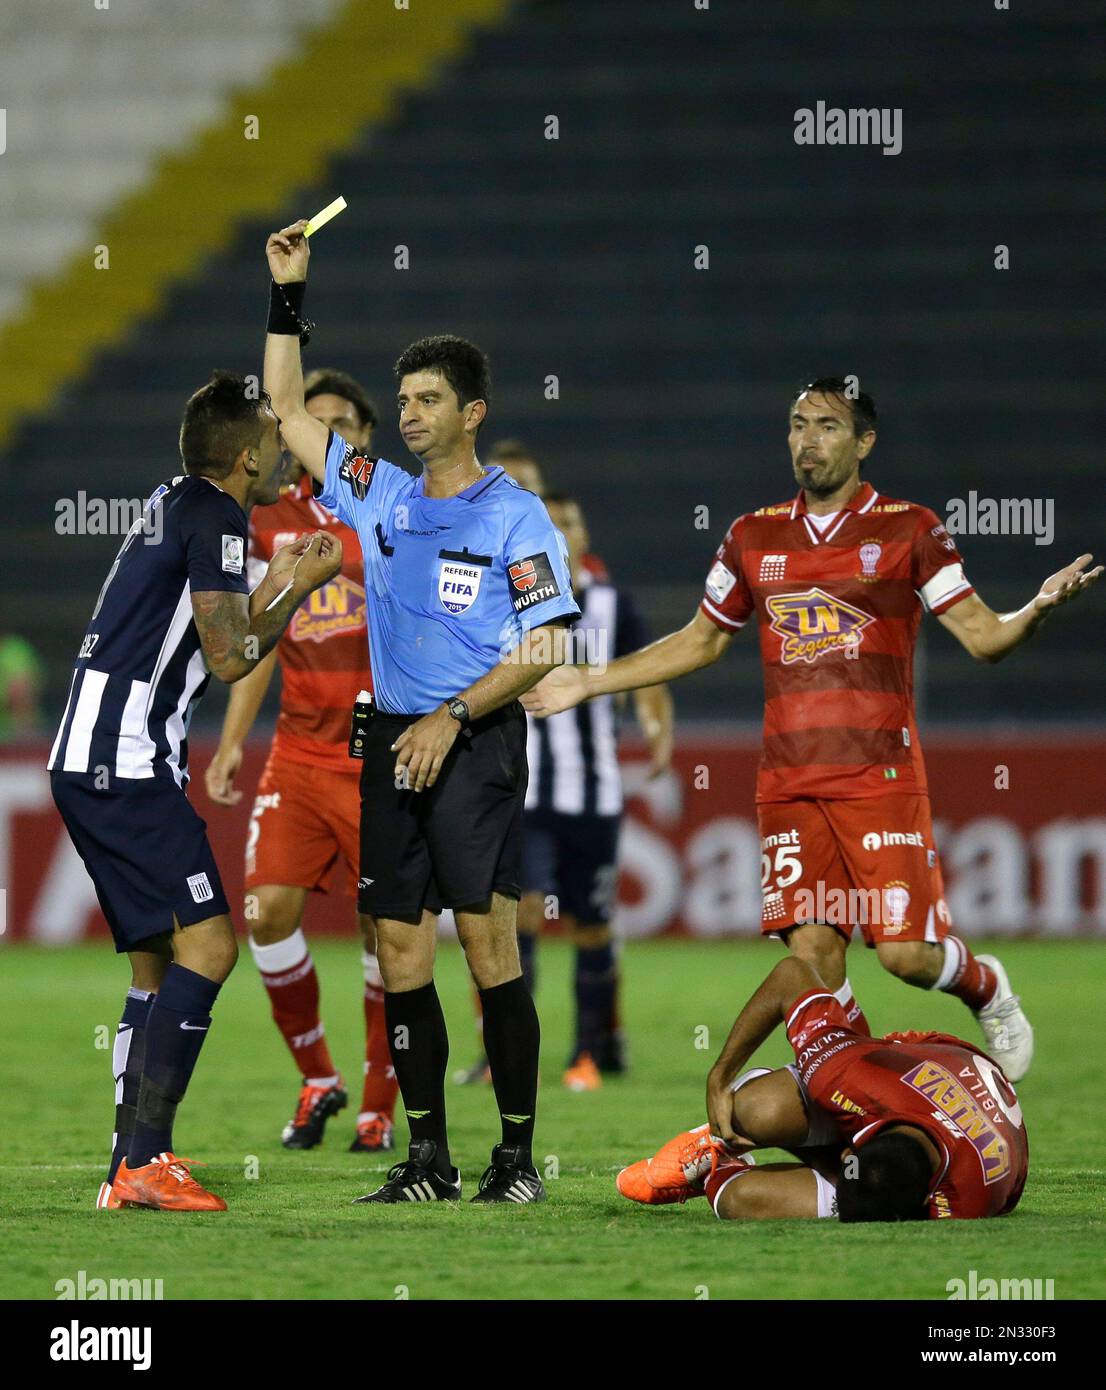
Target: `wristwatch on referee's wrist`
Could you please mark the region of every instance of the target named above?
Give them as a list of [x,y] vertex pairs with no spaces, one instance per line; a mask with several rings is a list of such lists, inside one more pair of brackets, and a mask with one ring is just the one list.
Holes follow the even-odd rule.
[[459,697],[455,697],[446,702],[446,707],[450,716],[457,721],[462,729],[466,728],[470,722],[470,712],[467,703]]

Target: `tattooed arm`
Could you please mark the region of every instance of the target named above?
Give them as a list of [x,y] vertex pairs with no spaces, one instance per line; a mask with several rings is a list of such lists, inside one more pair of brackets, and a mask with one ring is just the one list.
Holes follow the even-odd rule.
[[234,683],[250,673],[277,642],[296,608],[310,592],[326,583],[342,568],[342,543],[327,532],[317,532],[281,549],[273,558],[263,580],[251,595],[209,590],[191,594],[193,613],[207,668],[225,683]]

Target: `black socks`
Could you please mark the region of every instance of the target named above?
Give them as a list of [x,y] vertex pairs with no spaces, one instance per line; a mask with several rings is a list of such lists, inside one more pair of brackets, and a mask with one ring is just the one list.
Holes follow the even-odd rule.
[[502,1122],[502,1144],[522,1149],[525,1163],[530,1161],[537,1091],[540,1041],[540,1025],[532,996],[521,976],[512,981],[481,991],[484,1044]]
[[438,1147],[436,1163],[440,1176],[450,1178],[453,1172],[449,1155],[446,1131],[445,1082],[449,1051],[447,1031],[435,985],[433,981],[417,989],[400,992],[385,991],[385,1015],[392,1060],[405,1108],[413,1144],[427,1139],[435,1141]]

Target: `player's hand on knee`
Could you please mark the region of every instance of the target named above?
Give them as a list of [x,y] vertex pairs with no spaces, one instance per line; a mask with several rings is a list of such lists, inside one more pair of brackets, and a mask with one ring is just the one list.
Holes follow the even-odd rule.
[[733,1094],[728,1085],[723,1085],[712,1075],[708,1078],[707,1093],[707,1114],[711,1133],[728,1144],[739,1146],[743,1141],[743,1137],[733,1127]]

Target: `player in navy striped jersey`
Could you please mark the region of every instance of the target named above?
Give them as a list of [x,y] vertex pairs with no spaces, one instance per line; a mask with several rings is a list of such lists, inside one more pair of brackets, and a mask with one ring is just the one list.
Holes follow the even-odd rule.
[[128,953],[133,977],[115,1044],[116,1120],[112,1159],[96,1205],[106,1208],[135,1205],[175,1210],[223,1210],[226,1202],[201,1187],[173,1151],[173,1122],[211,1021],[210,1008],[236,960],[237,948],[224,890],[201,820],[187,800],[187,734],[192,713],[213,674],[229,684],[248,674],[275,644],[300,602],[339,571],[342,555],[340,541],[319,531],[279,550],[252,594],[245,579],[247,513],[254,504],[276,501],[282,477],[279,423],[266,397],[241,377],[218,373],[187,402],[179,441],[185,472],[157,486],[121,547],[99,595],[77,658],[66,706],[48,763],[54,800],[91,878],[118,951]]
[[[522,885],[518,924],[520,960],[529,989],[536,987],[536,947],[545,921],[559,920],[575,945],[575,1033],[564,1081],[569,1090],[597,1090],[603,1072],[621,1072],[626,1063],[618,1015],[619,958],[611,930],[618,878],[618,843],[623,811],[623,791],[617,751],[618,711],[613,698],[584,704],[546,720],[526,719],[529,780],[524,806]],[[586,645],[589,660],[609,660],[639,649],[649,641],[648,629],[631,595],[596,575],[586,562],[591,543],[579,501],[564,492],[544,494],[548,514],[567,542],[575,598],[583,616],[574,625],[573,642]],[[635,712],[651,753],[651,777],[668,770],[672,752],[672,699],[664,685],[634,691]],[[485,1065],[482,1060],[459,1080],[481,1080]]]

